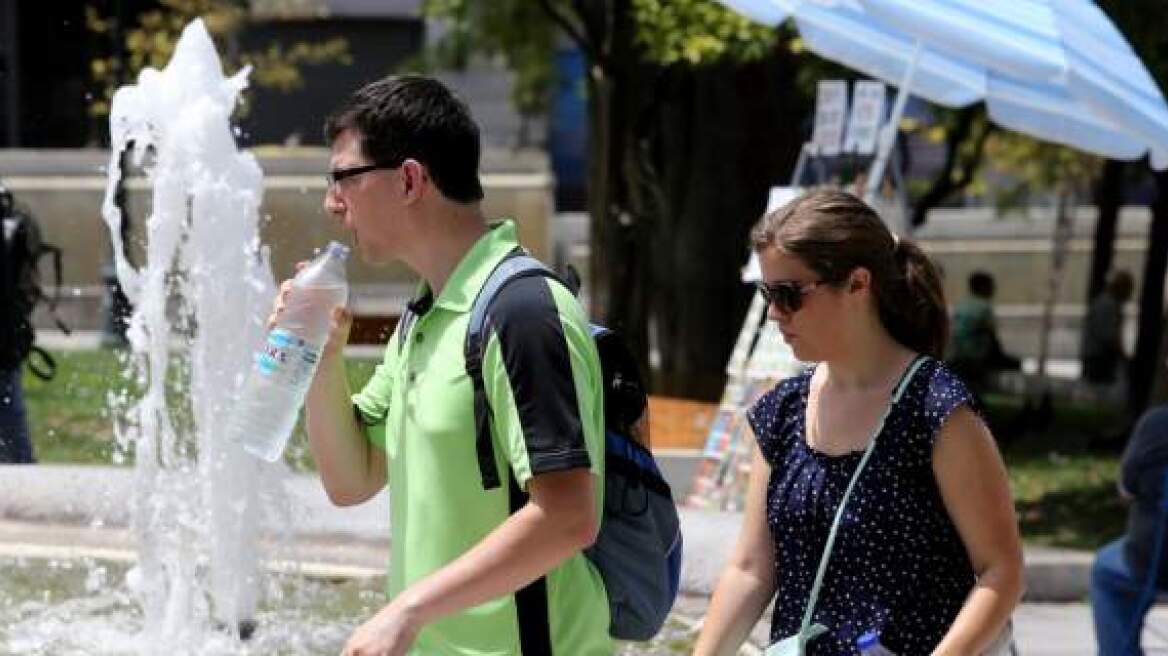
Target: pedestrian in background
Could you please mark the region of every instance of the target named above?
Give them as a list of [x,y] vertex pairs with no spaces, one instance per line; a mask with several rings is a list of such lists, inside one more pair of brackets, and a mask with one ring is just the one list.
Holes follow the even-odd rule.
[[20,262],[15,251],[17,232],[21,227],[21,219],[11,193],[6,187],[0,186],[0,464],[26,464],[36,462],[30,438],[21,380],[21,369],[28,352],[24,335],[31,332],[31,322],[18,295],[20,280]]

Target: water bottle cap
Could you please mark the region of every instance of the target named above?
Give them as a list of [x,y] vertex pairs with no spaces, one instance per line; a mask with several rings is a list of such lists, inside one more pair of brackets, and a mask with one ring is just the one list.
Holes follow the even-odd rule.
[[874,630],[869,630],[857,638],[856,643],[857,648],[861,650],[873,647],[878,643],[879,637],[879,633]]
[[350,252],[350,248],[342,243],[335,241],[330,241],[326,248],[326,251],[329,256],[343,260],[347,259]]

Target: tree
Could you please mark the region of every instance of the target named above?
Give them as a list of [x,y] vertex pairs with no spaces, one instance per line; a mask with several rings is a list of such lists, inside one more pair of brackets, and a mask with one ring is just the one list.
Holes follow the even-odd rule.
[[[1168,398],[1168,371],[1163,360],[1165,335],[1164,306],[1165,276],[1168,271],[1168,172],[1153,173],[1157,196],[1150,206],[1152,217],[1142,279],[1140,286],[1139,325],[1136,344],[1129,368],[1128,408],[1130,420],[1134,421],[1147,406],[1154,386],[1158,391],[1155,400],[1162,401]],[[1099,5],[1112,19],[1144,63],[1162,94],[1168,83],[1168,33],[1147,18],[1163,10],[1163,3],[1157,0],[1100,0]]]
[[1041,326],[1038,333],[1038,376],[1047,376],[1047,362],[1049,354],[1051,330],[1054,326],[1054,312],[1071,238],[1072,209],[1099,173],[1100,158],[1063,146],[1037,140],[1016,132],[999,132],[987,144],[987,152],[993,160],[995,169],[1010,176],[1011,182],[997,193],[996,208],[1004,209],[1027,203],[1037,194],[1054,193],[1056,202],[1054,234],[1051,238],[1051,263],[1047,283],[1047,295],[1043,300]]
[[1050,333],[1053,327],[1053,310],[1062,280],[1071,233],[1072,211],[1098,174],[1101,163],[1099,158],[1061,145],[1039,141],[1023,134],[1012,132],[1000,132],[991,139],[986,148],[994,163],[996,169],[1009,175],[1013,182],[1000,191],[996,205],[1002,208],[1027,202],[1035,194],[1054,192],[1056,200],[1056,214],[1051,250],[1051,269],[1046,283],[1047,293],[1043,306],[1038,359],[1038,373],[1045,377],[1045,367],[1049,352]]
[[[747,253],[747,233],[764,209],[767,188],[783,179],[797,155],[802,138],[800,125],[810,103],[806,93],[798,91],[798,40],[789,32],[759,26],[709,0],[494,0],[429,0],[423,7],[428,16],[448,21],[453,52],[481,51],[499,56],[524,80],[541,80],[540,62],[548,62],[559,38],[566,38],[586,55],[590,143],[589,200],[592,251],[589,280],[593,314],[610,326],[622,330],[645,364],[653,328],[661,358],[655,390],[667,394],[715,399],[721,390],[726,362],[750,295],[737,276]],[[536,102],[546,102],[546,88],[534,83],[527,91]]]
[[[429,16],[442,19],[448,27],[446,33],[421,55],[417,65],[424,70],[443,68],[463,69],[475,53],[487,58],[502,58],[515,77],[511,91],[511,103],[526,123],[530,118],[546,114],[550,107],[550,90],[555,81],[554,56],[558,34],[548,15],[538,2],[469,2],[465,0],[426,0],[423,11]],[[521,145],[525,145],[526,137],[521,135]]]
[[[1161,358],[1161,342],[1168,340],[1164,332],[1164,280],[1168,267],[1168,173],[1158,172],[1153,175],[1158,198],[1151,205],[1152,217],[1140,293],[1139,325],[1136,346],[1129,369],[1128,410],[1133,422],[1147,405],[1154,381],[1157,391],[1156,400],[1168,400],[1168,371]],[[1160,0],[1099,0],[1099,4],[1129,41],[1162,91],[1168,81],[1168,37],[1155,22],[1146,19],[1163,8]],[[1087,287],[1088,299],[1097,294],[1113,261],[1115,235],[1126,167],[1122,162],[1106,161],[1098,171],[1094,196],[1098,209],[1093,256]],[[1074,183],[1080,195],[1084,193],[1083,179]],[[1025,159],[1026,146],[1020,151]],[[1024,186],[1012,191],[1023,191]]]
[[1103,291],[1107,275],[1112,266],[1119,213],[1123,198],[1123,182],[1125,163],[1121,161],[1108,159],[1104,164],[1095,191],[1094,201],[1097,208],[1097,213],[1091,263],[1089,271],[1087,289],[1085,298],[1089,301]]
[[937,134],[930,137],[946,143],[946,159],[925,193],[913,203],[911,225],[915,228],[925,224],[929,212],[954,194],[964,190],[974,181],[984,158],[985,148],[990,136],[998,129],[989,120],[983,104],[979,103],[955,110],[941,108],[937,109],[938,123],[931,129]]

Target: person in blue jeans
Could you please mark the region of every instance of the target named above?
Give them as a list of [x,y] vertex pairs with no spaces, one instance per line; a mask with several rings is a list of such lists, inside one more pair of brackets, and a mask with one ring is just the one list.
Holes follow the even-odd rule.
[[14,369],[0,369],[0,464],[26,464],[35,462],[29,436],[20,380],[20,368]]
[[1163,495],[1168,474],[1168,406],[1160,406],[1146,412],[1137,424],[1122,458],[1118,484],[1120,496],[1130,504],[1126,534],[1101,548],[1094,563],[1091,582],[1091,602],[1099,655],[1143,654],[1140,644],[1143,621],[1156,595],[1148,593],[1149,576],[1156,576],[1153,590],[1168,591],[1168,560],[1165,556]]
[[15,207],[11,192],[0,184],[0,463],[33,463],[34,457],[30,441],[21,387],[21,368],[26,354],[17,346],[18,327],[16,318],[22,315],[17,308],[15,259],[10,256],[16,225]]

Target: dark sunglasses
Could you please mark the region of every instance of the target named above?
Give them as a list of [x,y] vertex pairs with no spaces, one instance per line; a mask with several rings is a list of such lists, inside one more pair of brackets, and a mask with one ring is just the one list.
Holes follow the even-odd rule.
[[768,304],[773,305],[780,311],[788,314],[796,312],[802,307],[803,297],[826,282],[822,280],[804,282],[788,280],[769,282],[761,282],[757,285],[760,293]]
[[326,174],[325,178],[329,189],[344,179],[377,170],[385,170],[399,168],[401,164],[400,162],[394,165],[380,164],[372,164],[332,170]]

